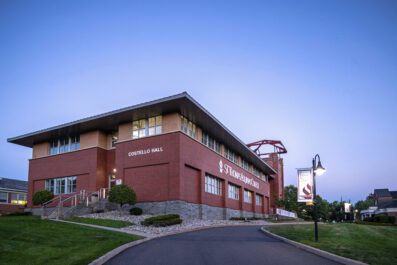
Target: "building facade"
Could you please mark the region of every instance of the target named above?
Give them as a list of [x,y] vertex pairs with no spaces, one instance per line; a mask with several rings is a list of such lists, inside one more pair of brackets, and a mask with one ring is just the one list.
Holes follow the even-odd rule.
[[259,157],[189,95],[183,92],[177,95],[61,125],[44,130],[8,139],[9,142],[32,148],[32,157],[29,161],[28,200],[28,207],[33,208],[32,195],[39,190],[48,189],[56,195],[69,196],[83,191],[90,192],[124,183],[133,188],[137,195],[137,204],[148,213],[178,213],[185,217],[209,219],[223,219],[233,217],[262,217],[274,211],[272,201],[282,195],[283,176],[281,159],[270,157],[268,161]]
[[25,181],[14,179],[4,178],[0,178],[0,215],[4,214],[8,214],[18,212],[23,212],[27,203],[27,189],[28,185],[27,181]]

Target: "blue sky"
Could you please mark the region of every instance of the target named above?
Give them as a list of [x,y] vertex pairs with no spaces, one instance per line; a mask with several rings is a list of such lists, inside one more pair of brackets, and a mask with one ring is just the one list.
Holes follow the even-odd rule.
[[391,1],[9,1],[1,0],[0,5],[0,120],[0,177],[27,179],[30,149],[7,143],[7,138],[123,107],[186,91],[190,94],[246,143],[261,139],[278,139],[283,141],[289,152],[285,156],[285,182],[296,185],[296,168],[310,166],[312,157],[318,152],[328,173],[318,178],[318,192],[329,200],[350,199],[354,201],[363,198],[375,188],[397,189],[397,1]]

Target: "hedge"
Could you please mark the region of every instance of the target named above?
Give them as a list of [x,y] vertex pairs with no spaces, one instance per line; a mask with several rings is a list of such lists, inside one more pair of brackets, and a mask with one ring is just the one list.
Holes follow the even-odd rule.
[[368,217],[363,220],[364,222],[368,222],[385,223],[389,223],[394,224],[395,222],[395,216],[378,215],[373,217]]
[[142,225],[147,226],[153,225],[154,226],[166,226],[175,224],[179,224],[183,221],[182,220],[178,214],[168,214],[164,215],[160,215],[148,218],[141,222]]

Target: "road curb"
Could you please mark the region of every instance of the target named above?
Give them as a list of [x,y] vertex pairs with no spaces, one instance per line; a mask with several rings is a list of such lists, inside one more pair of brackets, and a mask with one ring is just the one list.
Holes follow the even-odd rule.
[[325,251],[306,245],[289,239],[283,237],[270,232],[265,227],[261,227],[262,232],[271,237],[282,241],[288,244],[292,245],[296,247],[304,250],[311,253],[341,264],[350,265],[367,265],[369,264],[363,262],[344,257]]

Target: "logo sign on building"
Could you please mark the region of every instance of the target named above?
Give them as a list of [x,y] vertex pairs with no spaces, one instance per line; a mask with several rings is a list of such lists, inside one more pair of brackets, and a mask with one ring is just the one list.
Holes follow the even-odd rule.
[[250,178],[246,176],[241,172],[239,172],[235,170],[229,165],[220,160],[219,163],[219,170],[221,174],[223,173],[237,179],[258,189],[259,189],[259,183],[252,178]]
[[297,194],[298,198],[298,202],[313,202],[313,177],[312,173],[311,168],[306,168],[302,169],[298,169],[298,190]]
[[121,185],[122,183],[122,179],[116,179],[115,184],[117,185]]

